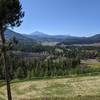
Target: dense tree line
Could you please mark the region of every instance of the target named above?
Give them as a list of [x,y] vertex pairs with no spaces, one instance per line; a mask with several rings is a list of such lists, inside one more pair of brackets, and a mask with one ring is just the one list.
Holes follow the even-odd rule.
[[[55,76],[60,76],[67,75],[69,70],[72,69],[76,68],[80,63],[80,59],[78,57],[74,58],[61,57],[57,57],[57,59],[50,57],[51,58],[47,57],[46,59],[42,59],[28,58],[24,57],[26,58],[22,58],[15,56],[9,55],[8,58],[8,63],[10,67],[10,69],[9,67],[11,79],[20,78],[25,78],[40,77]],[[2,65],[2,59],[0,59],[0,79],[3,79],[4,78],[3,74],[4,76],[4,73]]]
[[50,54],[59,55],[63,55],[70,58],[71,57],[76,57],[77,55],[80,56],[81,59],[93,59],[99,57],[100,57],[100,47],[98,46],[69,46],[65,47],[55,46],[43,46],[39,44],[38,45],[28,44],[19,43],[14,47],[11,49],[16,51],[17,50],[25,52],[32,52],[37,53],[46,52]]
[[[11,79],[20,78],[20,79],[23,78],[41,77],[61,76],[63,76],[71,74],[79,74],[86,73],[90,72],[90,71],[86,65],[85,67],[80,65],[81,59],[90,59],[97,58],[98,62],[99,60],[100,52],[93,49],[93,47],[89,49],[89,47],[88,46],[86,50],[86,47],[66,47],[64,48],[56,46],[54,47],[47,46],[43,46],[39,45],[41,46],[33,46],[30,52],[31,52],[38,53],[38,56],[39,54],[44,52],[47,53],[45,57],[34,57],[19,55],[9,54],[7,60],[8,58],[8,64],[10,72]],[[0,59],[0,79],[4,79],[4,70],[2,66],[2,59]],[[25,48],[27,48],[26,52],[29,52],[28,49],[28,47]],[[24,49],[21,51],[25,52]],[[17,53],[16,50],[15,52]]]

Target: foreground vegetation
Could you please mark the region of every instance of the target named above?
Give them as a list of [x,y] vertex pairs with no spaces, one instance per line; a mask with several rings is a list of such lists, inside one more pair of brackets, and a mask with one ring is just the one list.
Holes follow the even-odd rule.
[[[74,46],[65,47],[53,46],[55,47],[45,46],[41,46],[39,47],[35,47],[29,50],[33,50],[30,52],[31,51],[25,52],[30,49],[26,47],[26,51],[23,51],[24,49],[20,51],[14,50],[9,51],[7,54],[7,61],[9,69],[10,75],[10,79],[13,80],[11,85],[12,87],[12,95],[14,100],[99,100],[100,98],[100,53],[99,49],[100,47],[72,47]],[[2,81],[0,83],[0,100],[6,100],[6,88],[5,83]],[[3,63],[2,58],[0,58],[0,80],[2,80],[6,79],[4,78],[5,72],[2,63]]]
[[[86,74],[90,73],[92,75],[96,74],[100,72],[100,68],[98,67],[92,68],[94,67],[91,67],[85,63],[83,63],[89,60],[87,59],[93,59],[94,61],[94,65],[92,66],[95,66],[96,63],[99,67],[100,54],[99,47],[76,47],[72,46],[68,47],[62,47],[56,46],[52,47],[48,46],[41,46],[39,47],[34,47],[33,51],[32,52],[20,51],[13,51],[13,50],[8,52],[8,56],[7,61],[9,69],[10,77],[12,79],[23,79],[27,78],[30,79],[34,77],[44,77],[42,78],[48,77],[65,76],[75,75]],[[5,75],[4,69],[2,64],[3,62],[1,58],[0,61],[0,79],[4,79],[4,73]],[[92,62],[93,61],[89,62],[92,63]],[[34,51],[35,50],[37,51]]]
[[[94,100],[99,100],[100,98],[100,76],[88,76],[86,77],[79,77],[71,78],[55,79],[40,80],[36,80],[24,81],[22,82],[18,81],[14,83],[11,84],[12,88],[13,99],[16,100],[34,100],[36,97],[36,100],[91,100],[89,99]],[[6,100],[5,98],[6,92],[6,88],[5,86],[1,86],[0,89],[0,100]]]

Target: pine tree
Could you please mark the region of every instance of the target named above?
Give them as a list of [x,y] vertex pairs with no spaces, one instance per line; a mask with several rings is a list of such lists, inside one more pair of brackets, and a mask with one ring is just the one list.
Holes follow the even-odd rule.
[[7,62],[7,53],[6,55],[7,51],[6,42],[4,34],[5,30],[9,27],[13,27],[12,28],[16,26],[17,27],[21,25],[22,21],[21,19],[24,17],[24,12],[22,10],[22,5],[21,5],[19,0],[0,0],[0,34],[2,45],[2,50],[1,50],[2,52],[3,62],[5,70],[5,77],[7,85],[7,90],[8,100],[12,100],[10,85],[10,80],[8,67]]

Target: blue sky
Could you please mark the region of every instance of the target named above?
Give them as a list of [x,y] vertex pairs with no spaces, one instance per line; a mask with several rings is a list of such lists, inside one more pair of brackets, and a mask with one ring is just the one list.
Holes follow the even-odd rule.
[[58,34],[63,35],[63,34],[67,35],[82,36],[90,36],[95,34],[100,33],[100,0],[21,0],[22,6],[23,4],[23,9],[25,12],[25,17],[23,18],[23,22],[21,26],[19,28],[15,28],[14,30],[21,33],[31,33],[35,31],[38,31],[43,32],[49,34]]

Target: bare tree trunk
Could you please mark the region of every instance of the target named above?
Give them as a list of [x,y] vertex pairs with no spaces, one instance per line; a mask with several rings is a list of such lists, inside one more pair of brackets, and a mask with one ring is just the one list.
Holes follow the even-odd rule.
[[6,51],[7,53],[5,46],[5,40],[4,31],[0,30],[0,34],[2,45],[2,53],[4,65],[5,71],[5,77],[7,88],[7,92],[8,100],[12,100],[11,91],[10,82],[10,78],[9,71],[7,63],[7,56]]

